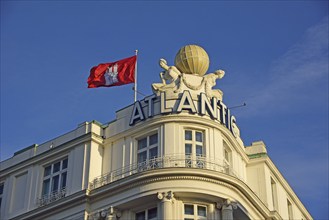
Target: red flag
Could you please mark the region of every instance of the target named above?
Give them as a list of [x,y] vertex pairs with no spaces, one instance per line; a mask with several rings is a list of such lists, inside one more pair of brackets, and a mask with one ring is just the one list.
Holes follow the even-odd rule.
[[136,55],[134,56],[110,63],[99,64],[98,66],[93,67],[90,71],[90,75],[88,78],[88,88],[106,87],[117,86],[136,82],[135,81],[135,69],[137,57]]

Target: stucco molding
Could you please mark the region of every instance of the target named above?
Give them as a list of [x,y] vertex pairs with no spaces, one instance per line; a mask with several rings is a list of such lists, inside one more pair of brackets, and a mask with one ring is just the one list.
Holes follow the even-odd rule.
[[[204,170],[201,173],[199,170],[193,169],[181,168],[183,169],[172,168],[168,168],[150,172],[146,171],[146,172],[130,176],[91,191],[89,193],[90,200],[93,202],[107,198],[111,196],[125,192],[136,187],[145,186],[153,183],[180,180],[184,181],[185,180],[189,181],[189,180],[212,183],[218,185],[225,186],[228,190],[232,190],[242,197],[248,204],[248,206],[253,207],[254,211],[261,214],[262,216],[266,216],[266,218],[271,216],[271,212],[254,192],[242,181],[234,177],[224,174],[212,171]],[[146,192],[149,193],[157,193],[155,192]],[[135,195],[137,199],[139,195]],[[163,189],[167,188],[165,185]],[[197,185],[195,189],[198,189]]]

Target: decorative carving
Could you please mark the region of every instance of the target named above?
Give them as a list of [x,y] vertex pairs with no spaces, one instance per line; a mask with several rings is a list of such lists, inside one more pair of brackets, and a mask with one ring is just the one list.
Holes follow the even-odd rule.
[[105,209],[97,210],[89,214],[88,217],[89,220],[110,220],[119,219],[121,216],[122,215],[121,211],[116,208],[115,208],[112,206],[108,207],[110,208]]
[[180,71],[185,73],[188,74],[192,74],[202,76],[207,72],[209,65],[209,57],[206,51],[201,47],[197,45],[186,45],[181,48],[177,53],[175,59],[175,65]]
[[216,84],[216,80],[224,77],[225,73],[223,70],[216,70],[215,73],[210,73],[204,76],[205,84],[205,91],[207,96],[210,97],[215,97],[219,99],[222,97],[223,93],[222,91],[218,89],[212,90],[212,86],[213,88]]
[[168,66],[166,59],[160,59],[159,63],[160,67],[164,69],[160,74],[161,83],[153,83],[152,86],[153,92],[159,95],[160,92],[168,93],[172,95],[180,93],[185,90],[189,90],[197,95],[201,93],[205,93],[209,99],[210,98],[214,97],[222,101],[223,92],[218,89],[212,89],[216,84],[216,80],[223,78],[226,73],[222,70],[217,70],[213,73],[205,74],[207,75],[202,75],[187,73],[180,72],[176,66]]
[[237,209],[237,202],[235,202],[229,199],[225,199],[225,200],[221,202],[217,202],[216,204],[216,208],[221,209]]
[[174,193],[172,191],[168,191],[166,197],[169,199],[174,199]]
[[164,193],[162,193],[158,192],[157,197],[160,201],[161,200],[164,198]]
[[152,85],[153,91],[163,91],[172,90],[175,92],[177,92],[178,88],[179,88],[181,72],[174,66],[169,66],[167,65],[167,61],[164,59],[160,59],[159,64],[159,65],[165,70],[160,73],[160,78],[162,82],[163,83],[153,83]]
[[171,191],[167,191],[169,192],[158,192],[157,197],[159,200],[166,201],[171,201],[175,199],[174,197],[174,193]]

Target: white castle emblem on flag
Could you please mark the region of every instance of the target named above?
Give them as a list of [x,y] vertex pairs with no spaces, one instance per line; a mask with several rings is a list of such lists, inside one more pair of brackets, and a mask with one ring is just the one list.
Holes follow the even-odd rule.
[[116,64],[112,66],[109,66],[105,74],[105,78],[106,82],[105,85],[111,85],[117,83],[118,81],[117,74],[118,76],[118,64]]

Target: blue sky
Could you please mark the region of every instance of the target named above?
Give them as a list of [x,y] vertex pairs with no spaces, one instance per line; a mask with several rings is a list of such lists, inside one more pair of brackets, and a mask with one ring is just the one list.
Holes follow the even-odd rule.
[[210,58],[209,72],[223,68],[226,72],[225,77],[216,84],[224,93],[224,102],[231,107],[246,102],[248,106],[232,110],[236,117],[244,141],[247,146],[253,141],[263,140],[266,144],[269,155],[315,219],[328,219],[328,33],[328,1],[295,1],[108,1],[1,1],[1,152],[0,156],[1,160],[9,158],[17,151],[35,143],[40,144],[76,128],[80,122],[95,120],[105,123],[114,119],[115,111],[133,103],[132,85],[109,88],[87,89],[86,81],[91,67],[100,63],[114,61],[134,55],[134,50],[139,49],[138,64],[138,87],[140,92],[151,95],[151,83],[160,82],[158,60],[164,57],[172,66],[177,51],[183,46],[189,44],[198,44],[206,50]]

